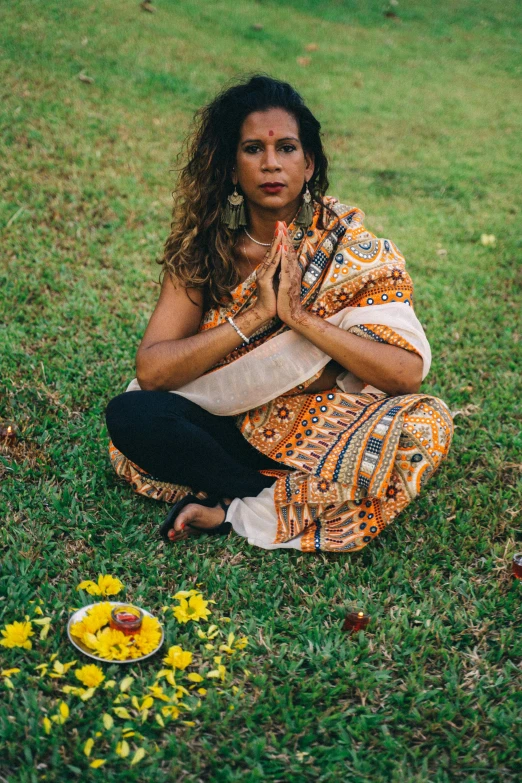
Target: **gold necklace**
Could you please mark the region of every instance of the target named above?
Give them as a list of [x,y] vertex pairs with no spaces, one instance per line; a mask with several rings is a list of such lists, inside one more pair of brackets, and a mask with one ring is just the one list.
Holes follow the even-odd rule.
[[254,271],[255,267],[252,267],[252,263],[250,259],[246,250],[246,247],[244,238],[243,236],[242,247],[243,251],[249,265],[250,269],[250,274]]

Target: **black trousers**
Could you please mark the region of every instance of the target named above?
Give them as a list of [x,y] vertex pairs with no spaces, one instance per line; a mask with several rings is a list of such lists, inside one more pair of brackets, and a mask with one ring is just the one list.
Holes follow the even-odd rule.
[[273,484],[276,479],[259,474],[260,469],[285,467],[262,454],[250,445],[235,426],[234,418],[213,415],[183,397],[170,392],[133,391],[121,394],[110,401],[106,409],[106,422],[111,439],[118,450],[152,476],[160,480],[190,486],[194,492],[202,491],[221,497],[252,497]]

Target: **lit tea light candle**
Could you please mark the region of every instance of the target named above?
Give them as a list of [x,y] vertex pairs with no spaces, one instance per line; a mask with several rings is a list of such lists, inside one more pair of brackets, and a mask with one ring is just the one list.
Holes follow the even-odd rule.
[[116,630],[120,630],[126,635],[130,636],[140,632],[143,616],[141,609],[128,605],[113,607],[111,612],[110,627]]
[[513,573],[516,579],[522,579],[522,553],[516,553],[513,557]]
[[13,442],[16,438],[16,430],[13,425],[9,424],[8,426],[0,426],[0,438],[6,442]]
[[342,629],[342,630],[351,632],[358,631],[363,629],[367,626],[370,621],[370,616],[365,614],[361,611],[357,612],[351,612],[346,615]]

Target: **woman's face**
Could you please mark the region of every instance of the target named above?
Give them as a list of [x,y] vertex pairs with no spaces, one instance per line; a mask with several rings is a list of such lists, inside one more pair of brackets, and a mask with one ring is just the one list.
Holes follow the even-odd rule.
[[314,171],[313,159],[305,153],[299,139],[298,126],[294,117],[283,109],[275,108],[260,112],[254,112],[247,116],[241,128],[236,160],[236,167],[233,174],[234,184],[238,183],[249,205],[277,212],[294,205],[296,213],[301,204],[301,199],[304,183],[310,179]]

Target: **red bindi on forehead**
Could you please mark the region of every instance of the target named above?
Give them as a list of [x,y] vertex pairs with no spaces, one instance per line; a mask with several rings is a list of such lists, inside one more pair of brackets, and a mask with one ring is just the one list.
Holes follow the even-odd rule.
[[274,131],[272,130],[269,131],[269,136],[273,136],[274,135]]

